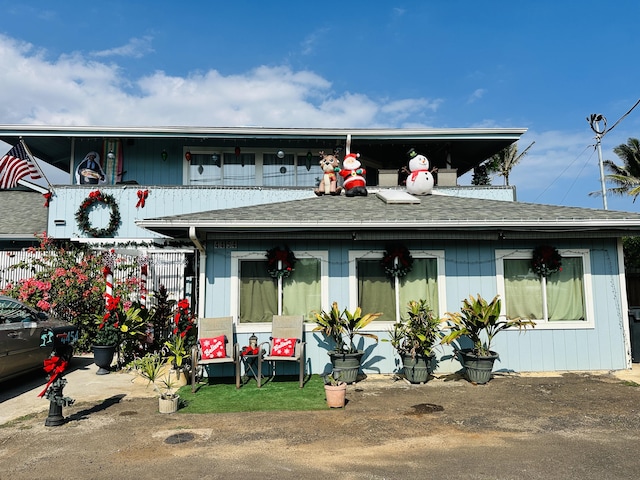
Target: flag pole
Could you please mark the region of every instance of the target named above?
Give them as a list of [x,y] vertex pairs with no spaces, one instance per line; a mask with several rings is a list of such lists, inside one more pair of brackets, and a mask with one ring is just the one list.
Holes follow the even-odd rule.
[[56,192],[55,191],[53,187],[44,173],[40,167],[32,153],[26,144],[23,140],[21,136],[20,138],[20,142],[25,149],[26,152],[30,159],[30,160],[34,165],[40,174],[45,180],[46,181],[49,188],[54,194]]

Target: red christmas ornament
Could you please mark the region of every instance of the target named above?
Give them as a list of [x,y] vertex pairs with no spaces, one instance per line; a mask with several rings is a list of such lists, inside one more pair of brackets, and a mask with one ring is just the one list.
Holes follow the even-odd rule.
[[191,153],[192,152],[188,151],[185,153],[185,157],[186,161],[190,162],[191,160]]

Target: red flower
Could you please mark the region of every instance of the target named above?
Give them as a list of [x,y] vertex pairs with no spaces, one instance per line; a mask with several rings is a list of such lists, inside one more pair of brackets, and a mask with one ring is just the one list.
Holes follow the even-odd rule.
[[183,310],[187,310],[189,307],[189,302],[187,299],[183,299],[179,301],[177,305],[179,309]]

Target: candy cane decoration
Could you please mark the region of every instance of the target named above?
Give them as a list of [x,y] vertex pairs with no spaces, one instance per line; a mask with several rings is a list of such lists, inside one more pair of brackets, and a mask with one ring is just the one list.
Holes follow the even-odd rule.
[[147,297],[146,298],[147,288],[148,264],[148,257],[144,256],[141,256],[137,259],[140,266],[141,277],[140,282],[140,304],[146,307],[146,303]]
[[103,271],[105,278],[105,297],[108,302],[108,299],[113,297],[113,269],[115,265],[115,252],[113,249],[104,255],[104,266]]

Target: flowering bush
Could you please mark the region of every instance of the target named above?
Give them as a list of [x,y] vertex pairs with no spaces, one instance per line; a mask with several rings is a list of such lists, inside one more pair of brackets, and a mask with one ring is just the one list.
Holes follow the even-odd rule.
[[[81,351],[89,351],[94,343],[98,328],[95,318],[96,312],[105,311],[105,280],[103,272],[104,260],[102,253],[93,251],[86,245],[53,240],[44,233],[36,236],[41,240],[39,246],[29,248],[30,259],[18,263],[9,268],[24,269],[33,272],[32,276],[7,285],[0,293],[20,300],[29,305],[44,311],[55,317],[64,319],[79,327],[81,332],[76,348]],[[134,274],[137,270],[137,265],[120,261],[114,268],[123,273],[124,281],[115,280],[113,287],[114,295],[124,298],[137,291],[139,281]]]

